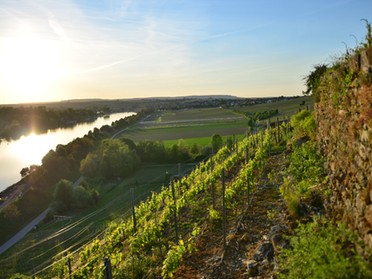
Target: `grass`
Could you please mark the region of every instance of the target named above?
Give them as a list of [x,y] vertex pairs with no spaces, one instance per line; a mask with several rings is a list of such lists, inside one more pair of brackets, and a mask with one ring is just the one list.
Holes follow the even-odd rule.
[[161,141],[185,139],[200,138],[206,138],[211,136],[216,133],[222,136],[231,136],[237,134],[245,134],[247,127],[247,122],[245,117],[230,110],[221,108],[209,108],[207,109],[192,109],[176,111],[166,111],[160,112],[150,121],[146,121],[134,126],[123,133],[122,136],[131,139],[136,142],[147,140],[156,141]]
[[156,121],[161,122],[187,121],[193,120],[206,121],[226,120],[227,119],[242,119],[243,117],[239,114],[227,109],[219,108],[206,108],[204,109],[191,109],[174,111],[170,111],[164,112],[161,116],[160,115]]
[[[136,197],[136,203],[147,198],[154,191],[159,191],[165,180],[165,173],[166,171],[173,175],[178,173],[178,165],[145,165],[131,177],[125,180],[112,182],[108,184],[97,186],[101,194],[101,199],[95,207],[82,211],[69,219],[64,221],[44,223],[38,229],[28,234],[24,239],[9,250],[0,256],[0,262],[2,269],[8,272],[0,274],[0,278],[8,278],[10,274],[17,272],[25,273],[31,271],[32,269],[39,270],[46,266],[55,255],[59,253],[67,253],[75,250],[81,247],[85,243],[101,233],[111,220],[116,220],[130,216],[131,210],[130,188],[135,188],[134,193]],[[189,165],[181,164],[181,173],[190,171],[193,166]]]
[[[277,109],[279,110],[279,114],[292,114],[296,113],[300,109],[306,109],[306,105],[313,106],[314,102],[313,98],[309,96],[305,96],[303,97],[296,98],[289,100],[284,100],[276,102],[260,104],[252,105],[251,106],[239,107],[238,110],[244,112],[251,112],[251,113],[264,111],[269,110],[273,110]],[[301,106],[301,105],[304,101],[304,105]]]
[[[182,140],[182,143],[190,147],[195,144],[201,146],[205,146],[211,143],[211,137],[200,137],[198,138],[193,138],[181,139],[177,140],[178,139],[172,140],[168,140],[162,141],[165,147],[170,147],[175,144],[178,144],[180,140]],[[235,137],[236,139],[241,140],[245,135],[242,134]],[[229,136],[222,136],[223,141],[225,142],[227,138],[231,137]]]
[[246,122],[240,121],[241,122],[205,124],[177,126],[159,127],[135,128],[130,129],[126,131],[122,135],[122,137],[128,138],[136,142],[147,140],[156,141],[174,140],[204,137],[209,137],[216,133],[222,136],[230,136],[236,134],[244,134],[247,128]]

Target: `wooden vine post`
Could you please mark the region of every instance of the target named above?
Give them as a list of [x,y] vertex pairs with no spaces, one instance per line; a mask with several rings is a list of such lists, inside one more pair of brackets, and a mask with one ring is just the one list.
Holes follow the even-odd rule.
[[248,172],[246,176],[247,186],[247,204],[249,207],[250,201],[250,177]]
[[223,229],[223,245],[224,251],[226,248],[226,212],[225,195],[225,171],[226,170],[222,169],[222,205]]
[[111,265],[110,258],[105,258],[104,260],[104,264],[105,268],[104,271],[105,279],[112,279],[112,269]]
[[137,231],[137,227],[135,211],[135,205],[134,192],[134,188],[131,188],[130,190],[131,200],[132,208],[133,224],[133,233],[135,234]]
[[68,263],[69,277],[71,279],[72,277],[72,273],[71,262],[71,258],[68,258]]
[[178,228],[177,211],[177,207],[175,193],[174,185],[174,181],[172,178],[171,185],[172,195],[174,203],[173,206],[174,222],[175,230],[176,244],[180,243],[179,242],[179,233]]

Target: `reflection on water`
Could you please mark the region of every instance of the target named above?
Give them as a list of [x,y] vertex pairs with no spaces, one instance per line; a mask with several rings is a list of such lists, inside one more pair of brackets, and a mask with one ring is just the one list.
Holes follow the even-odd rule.
[[4,141],[0,142],[0,191],[1,191],[16,182],[21,178],[20,171],[23,167],[27,167],[33,164],[41,164],[41,160],[48,151],[55,148],[58,144],[66,144],[76,138],[81,137],[88,133],[89,131],[107,124],[111,124],[112,122],[131,115],[135,113],[118,113],[112,114],[109,118],[99,117],[95,122],[79,124],[71,128],[63,128],[54,130],[50,130],[45,134],[31,134],[26,136],[22,136],[19,140],[8,142]]

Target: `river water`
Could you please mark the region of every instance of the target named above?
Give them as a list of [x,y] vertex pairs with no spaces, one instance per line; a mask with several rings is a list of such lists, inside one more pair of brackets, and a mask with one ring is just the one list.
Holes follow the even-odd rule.
[[93,122],[80,124],[69,128],[62,128],[51,130],[44,134],[31,134],[21,137],[20,139],[8,142],[4,141],[0,142],[0,192],[20,180],[21,178],[20,172],[22,168],[27,167],[33,164],[40,165],[42,159],[50,150],[55,148],[58,144],[66,144],[76,138],[83,136],[95,128],[99,128],[107,124],[109,125],[113,122],[120,119],[135,114],[131,112],[127,112],[123,113],[119,113],[111,114],[109,118],[100,117]]

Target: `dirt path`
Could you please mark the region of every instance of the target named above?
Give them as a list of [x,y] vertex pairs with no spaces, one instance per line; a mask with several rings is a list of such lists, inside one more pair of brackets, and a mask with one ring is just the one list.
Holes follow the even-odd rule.
[[[229,220],[229,233],[227,237],[227,244],[225,252],[223,249],[223,239],[222,235],[214,230],[205,231],[200,237],[197,243],[198,251],[186,257],[183,264],[176,272],[174,278],[187,278],[220,279],[247,278],[254,275],[263,278],[270,278],[273,273],[275,266],[273,258],[274,254],[274,247],[271,243],[270,238],[274,235],[273,230],[277,232],[278,228],[285,227],[285,208],[278,189],[278,185],[274,183],[267,178],[267,173],[264,172],[255,192],[252,197],[250,205],[243,210],[236,210],[241,213],[234,216],[232,220]],[[281,181],[282,172],[285,166],[285,161],[284,154],[279,154],[269,158],[265,169],[271,171],[276,174],[275,179],[277,183]],[[247,266],[250,266],[249,275]]]

